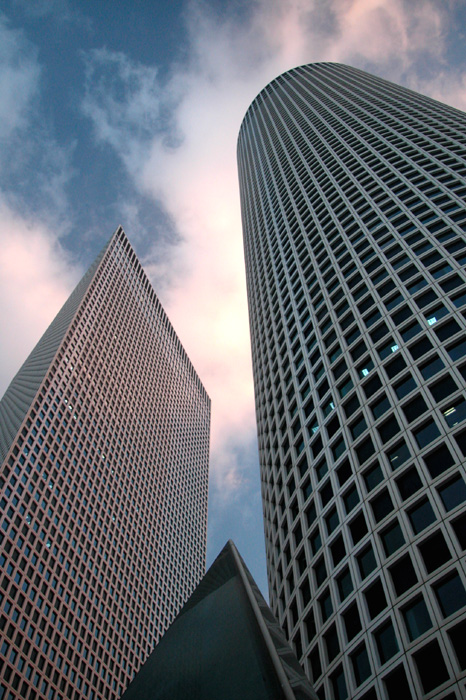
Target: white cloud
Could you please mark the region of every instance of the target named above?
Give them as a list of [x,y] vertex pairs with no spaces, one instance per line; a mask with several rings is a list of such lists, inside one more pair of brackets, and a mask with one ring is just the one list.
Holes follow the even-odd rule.
[[0,374],[0,397],[35,343],[49,325],[51,318],[66,300],[83,271],[78,268],[64,251],[56,238],[48,228],[35,220],[28,220],[14,212],[4,201],[0,200],[0,219],[1,223],[0,246],[0,326],[2,330],[0,337],[0,355],[2,359]]
[[[447,16],[437,3],[426,1],[407,3],[397,0],[339,0],[327,3],[305,0],[258,0],[247,9],[247,21],[234,13],[221,17],[203,4],[191,2],[187,16],[190,40],[185,59],[165,84],[159,82],[156,69],[134,64],[121,54],[107,51],[88,56],[88,89],[84,109],[93,121],[98,139],[113,147],[128,169],[140,191],[161,202],[175,224],[183,242],[171,250],[165,264],[153,264],[147,255],[146,267],[155,284],[171,282],[162,299],[172,321],[213,400],[212,464],[216,483],[228,491],[239,491],[249,483],[233,446],[252,442],[255,432],[241,227],[236,166],[236,141],[242,118],[253,97],[275,76],[293,66],[314,61],[337,61],[367,68],[395,80],[411,74],[415,83],[416,61],[429,59],[439,75],[444,68],[442,63]],[[463,77],[457,76],[442,93],[453,101],[463,89]],[[113,84],[97,76],[106,76],[113,70]],[[423,87],[439,89],[434,80]]]

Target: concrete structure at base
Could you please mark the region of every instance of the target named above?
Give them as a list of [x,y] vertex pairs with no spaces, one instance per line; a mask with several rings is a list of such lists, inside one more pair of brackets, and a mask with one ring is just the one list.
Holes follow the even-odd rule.
[[321,699],[355,699],[466,698],[466,592],[465,588],[466,508],[465,460],[466,452],[466,114],[445,105],[348,66],[322,63],[295,68],[272,81],[251,104],[240,130],[238,152],[269,585],[272,607]]
[[313,700],[317,699],[282,631],[264,600],[251,575],[241,558],[233,542],[229,541],[212,565],[178,616],[123,696],[122,700],[236,700]]
[[1,579],[1,666],[0,697],[5,700],[19,697],[38,700],[87,699],[117,700],[205,573],[210,412],[210,400],[171,325],[124,232],[119,227],[10,384],[0,404],[0,500],[1,506],[0,563],[4,573]]

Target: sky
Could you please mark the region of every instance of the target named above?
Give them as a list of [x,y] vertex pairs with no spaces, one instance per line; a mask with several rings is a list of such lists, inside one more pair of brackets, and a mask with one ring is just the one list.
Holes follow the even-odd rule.
[[211,459],[207,564],[212,562],[229,537],[234,540],[262,591],[267,594],[260,487],[236,155],[237,135],[246,110],[259,91],[277,75],[295,66],[316,61],[334,61],[350,64],[466,110],[466,0],[106,0],[2,0],[0,7],[0,357],[0,395],[83,274],[118,225],[122,225],[212,400]]

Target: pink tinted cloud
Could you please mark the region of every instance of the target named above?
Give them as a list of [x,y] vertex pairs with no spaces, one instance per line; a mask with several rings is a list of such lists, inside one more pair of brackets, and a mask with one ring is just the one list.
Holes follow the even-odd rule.
[[[240,488],[244,483],[234,446],[253,442],[255,431],[248,322],[236,163],[236,141],[242,118],[255,95],[275,76],[295,65],[315,61],[340,61],[364,67],[368,63],[379,67],[379,72],[396,81],[421,53],[434,61],[441,61],[446,16],[437,2],[405,3],[400,0],[343,0],[325,3],[302,0],[259,0],[250,7],[247,23],[240,24],[233,15],[220,19],[204,5],[191,3],[189,17],[190,37],[189,60],[179,67],[157,98],[177,104],[173,112],[173,131],[180,137],[176,148],[157,136],[150,140],[147,157],[141,160],[141,145],[127,146],[135,134],[120,132],[119,139],[125,145],[121,153],[138,186],[148,195],[162,202],[181,236],[182,243],[171,251],[170,258],[161,264],[157,255],[149,254],[145,262],[156,288],[168,277],[171,282],[161,298],[212,399],[212,419],[213,477],[228,490]],[[132,116],[148,109],[148,95],[131,94]],[[462,81],[455,79],[448,94],[458,91]],[[92,116],[92,98],[87,113]]]
[[0,373],[0,395],[2,395],[14,375],[67,297],[75,285],[82,271],[71,263],[52,234],[45,226],[33,221],[29,221],[19,215],[0,200],[1,241],[0,250],[0,326],[2,330],[0,337],[0,355],[2,359]]

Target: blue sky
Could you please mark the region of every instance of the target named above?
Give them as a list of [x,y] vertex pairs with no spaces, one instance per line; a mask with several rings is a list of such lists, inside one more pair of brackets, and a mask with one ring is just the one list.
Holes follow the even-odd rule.
[[212,400],[212,447],[209,517],[208,564],[229,538],[233,538],[264,593],[266,589],[262,519],[236,161],[236,139],[243,115],[255,95],[275,76],[293,66],[314,61],[338,61],[354,65],[466,110],[465,0],[359,0],[154,1],[4,0],[0,10],[0,322],[0,394],[85,270],[119,223],[125,228]]

